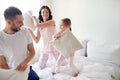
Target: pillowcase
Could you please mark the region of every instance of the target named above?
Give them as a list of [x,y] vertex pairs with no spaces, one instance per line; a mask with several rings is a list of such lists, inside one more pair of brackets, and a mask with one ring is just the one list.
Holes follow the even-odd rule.
[[103,61],[101,60],[105,61],[110,62],[117,64],[120,64],[120,45],[116,43],[97,43],[93,41],[89,41],[87,45],[87,53],[88,57],[99,60]]
[[34,31],[35,29],[34,20],[33,22],[32,15],[32,11],[28,11],[23,15],[24,19],[23,21],[24,25],[25,26],[29,28]]
[[27,80],[28,78],[29,68],[24,71],[18,71],[11,69],[0,69],[0,80]]
[[83,56],[87,56],[87,40],[79,40],[81,44],[83,47],[83,48],[76,51],[75,52],[75,56],[78,57]]
[[51,42],[54,47],[65,57],[68,58],[69,56],[70,51],[71,52],[75,52],[75,51],[80,49],[83,48],[81,44],[80,43],[68,28],[62,35],[61,37],[52,41]]

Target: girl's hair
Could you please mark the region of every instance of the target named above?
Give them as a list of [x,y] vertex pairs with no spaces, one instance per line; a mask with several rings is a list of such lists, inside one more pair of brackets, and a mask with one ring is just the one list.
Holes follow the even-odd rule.
[[43,5],[40,10],[39,13],[39,17],[38,18],[40,23],[43,22],[44,22],[42,17],[41,14],[42,9],[47,9],[49,13],[48,21],[49,20],[53,19],[52,18],[52,16],[51,11],[49,7],[45,5]]
[[71,20],[69,18],[65,18],[61,20],[65,25],[66,27],[67,25],[70,29],[70,31],[72,31],[71,24]]

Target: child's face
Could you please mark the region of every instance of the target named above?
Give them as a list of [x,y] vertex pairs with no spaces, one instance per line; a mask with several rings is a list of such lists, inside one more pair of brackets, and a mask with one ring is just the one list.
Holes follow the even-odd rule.
[[67,28],[67,27],[61,20],[60,22],[60,29],[63,30]]

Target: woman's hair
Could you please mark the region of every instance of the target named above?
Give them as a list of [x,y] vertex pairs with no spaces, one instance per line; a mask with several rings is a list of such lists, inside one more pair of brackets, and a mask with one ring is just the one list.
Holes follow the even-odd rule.
[[44,22],[42,17],[41,14],[42,9],[47,9],[49,13],[49,17],[48,20],[51,20],[52,18],[52,16],[51,11],[49,7],[45,5],[43,5],[40,10],[39,13],[39,18],[38,16],[40,24],[42,22]]
[[67,25],[70,29],[70,31],[72,31],[71,24],[71,20],[69,18],[65,18],[61,20],[65,25],[66,27]]

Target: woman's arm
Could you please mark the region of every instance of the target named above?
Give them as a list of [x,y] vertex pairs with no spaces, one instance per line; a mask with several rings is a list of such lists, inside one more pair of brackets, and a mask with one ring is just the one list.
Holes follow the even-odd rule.
[[40,39],[41,36],[40,33],[39,29],[37,29],[37,33],[36,37],[31,29],[28,29],[32,37],[36,43],[38,43]]
[[55,21],[54,20],[51,20],[47,21],[43,23],[38,23],[36,26],[39,28],[51,27],[55,26]]
[[55,21],[53,20],[49,20],[45,22],[41,23],[39,23],[38,19],[34,16],[32,16],[33,21],[35,26],[39,27],[38,28],[50,27],[53,26],[51,27],[55,26]]

